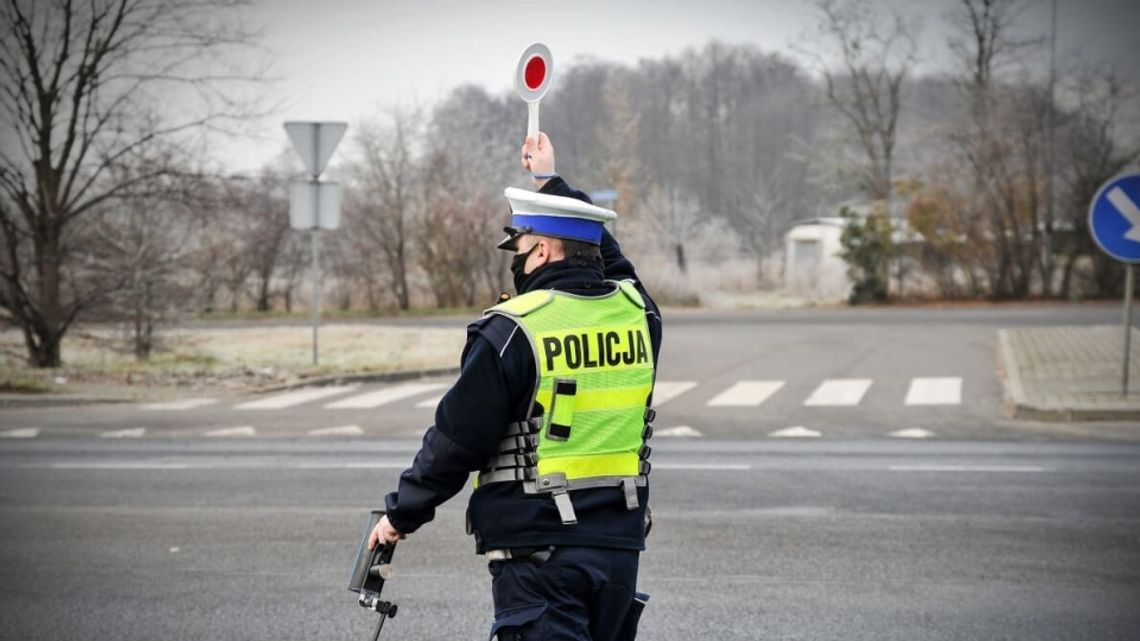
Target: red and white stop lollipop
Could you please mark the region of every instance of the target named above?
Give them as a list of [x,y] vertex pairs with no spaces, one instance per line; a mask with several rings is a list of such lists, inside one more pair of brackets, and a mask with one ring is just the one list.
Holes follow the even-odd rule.
[[527,48],[520,59],[516,73],[515,84],[520,97],[528,103],[528,124],[527,137],[536,137],[539,129],[539,102],[549,88],[553,70],[553,61],[549,48],[542,43],[534,43]]

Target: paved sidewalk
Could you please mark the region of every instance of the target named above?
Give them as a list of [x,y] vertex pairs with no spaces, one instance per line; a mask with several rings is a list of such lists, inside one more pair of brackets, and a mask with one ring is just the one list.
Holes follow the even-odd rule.
[[1140,421],[1140,330],[1132,327],[1129,386],[1128,396],[1123,396],[1121,388],[1123,328],[1118,326],[1024,328],[999,330],[999,350],[1005,373],[1010,410],[1015,418],[1063,421],[1101,420]]

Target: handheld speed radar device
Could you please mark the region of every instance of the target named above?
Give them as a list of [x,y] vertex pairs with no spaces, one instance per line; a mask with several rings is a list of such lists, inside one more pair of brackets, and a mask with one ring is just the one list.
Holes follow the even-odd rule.
[[358,604],[381,615],[373,636],[373,641],[377,640],[387,618],[395,618],[397,612],[397,605],[388,601],[381,600],[380,596],[386,579],[392,575],[391,562],[396,543],[378,545],[372,550],[368,549],[369,536],[384,515],[385,511],[373,510],[362,535],[355,561],[349,580],[347,589],[359,595]]

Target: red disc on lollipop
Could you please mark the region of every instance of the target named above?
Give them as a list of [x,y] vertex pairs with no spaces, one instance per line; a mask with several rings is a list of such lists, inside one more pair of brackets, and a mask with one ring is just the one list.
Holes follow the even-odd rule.
[[525,50],[519,60],[515,76],[515,86],[521,98],[528,103],[538,102],[545,94],[551,83],[551,77],[553,73],[553,60],[548,47],[540,43],[534,43]]
[[539,89],[545,80],[546,72],[546,64],[542,57],[538,56],[533,56],[526,64],[524,75],[527,88],[534,90]]

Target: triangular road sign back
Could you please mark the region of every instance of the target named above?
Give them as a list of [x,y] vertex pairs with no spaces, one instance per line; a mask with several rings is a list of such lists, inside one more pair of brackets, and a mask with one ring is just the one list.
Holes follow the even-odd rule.
[[301,157],[310,175],[316,176],[323,172],[327,165],[333,152],[343,137],[348,125],[343,122],[304,122],[292,121],[284,124],[287,133],[295,148]]

